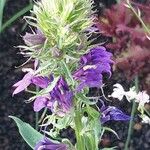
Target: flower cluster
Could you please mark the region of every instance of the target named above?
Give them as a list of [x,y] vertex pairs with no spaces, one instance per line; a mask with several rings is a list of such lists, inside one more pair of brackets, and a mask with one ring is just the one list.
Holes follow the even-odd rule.
[[[92,45],[90,40],[87,37],[87,31],[89,36],[90,35],[97,30],[94,23],[94,16],[91,10],[92,4],[90,0],[41,0],[40,2],[36,2],[33,9],[33,13],[35,17],[26,17],[29,19],[29,23],[35,27],[35,32],[31,33],[26,33],[23,39],[26,46],[20,46],[23,54],[29,57],[34,63],[34,68],[24,68],[23,71],[27,72],[22,80],[14,84],[15,89],[13,95],[17,94],[25,90],[33,94],[33,96],[27,101],[29,102],[34,101],[33,108],[35,112],[43,111],[44,116],[42,115],[43,120],[41,126],[45,127],[43,139],[41,141],[41,134],[37,133],[38,142],[34,139],[28,142],[34,142],[34,150],[67,150],[71,149],[82,150],[89,149],[94,150],[98,150],[99,140],[103,133],[101,129],[101,125],[108,121],[113,120],[117,121],[121,120],[125,121],[130,119],[130,117],[117,108],[112,106],[105,106],[103,101],[102,106],[99,110],[96,102],[91,102],[91,99],[87,96],[89,88],[101,88],[103,83],[103,76],[107,74],[111,77],[112,54],[108,52],[106,48],[99,45]],[[64,139],[59,137],[59,131],[69,126],[71,126],[75,131],[77,142],[74,147],[69,141],[63,143]],[[87,113],[87,121],[84,125],[82,119],[85,113]],[[45,115],[45,110],[51,111],[51,115]],[[52,125],[51,130],[46,130],[48,125]],[[49,136],[55,140],[54,142],[46,136]]]

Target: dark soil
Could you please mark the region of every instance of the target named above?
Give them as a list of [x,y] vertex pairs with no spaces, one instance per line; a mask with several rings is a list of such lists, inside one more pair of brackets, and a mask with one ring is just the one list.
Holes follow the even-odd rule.
[[[21,56],[17,54],[19,50],[13,46],[21,45],[23,42],[20,35],[24,35],[25,31],[21,32],[21,29],[25,22],[21,17],[0,35],[0,150],[30,150],[30,149],[19,134],[18,130],[15,124],[8,116],[13,115],[18,117],[29,123],[34,127],[35,125],[35,114],[32,108],[32,104],[25,104],[24,101],[29,96],[24,93],[18,95],[12,98],[12,90],[13,92],[12,86],[15,82],[22,78],[23,75],[20,68],[15,68],[27,60]],[[130,146],[130,150],[150,150],[150,129],[148,125],[144,125],[140,123],[140,119],[136,115],[134,129]],[[125,140],[127,136],[128,122],[110,122],[105,125],[113,128],[118,134],[120,138],[120,141],[113,135],[109,133],[105,133],[103,137],[103,141],[100,143],[101,147],[105,146],[106,147],[114,146],[118,146],[120,150],[123,150]],[[14,14],[26,6],[29,2],[29,0],[8,0],[5,10],[4,15],[4,22]],[[129,82],[124,78],[122,74],[114,73],[113,77],[107,81],[106,86],[107,84],[106,90],[110,92],[110,88],[114,83],[118,82],[122,84],[127,88],[129,87]],[[126,101],[120,102],[114,101],[111,103],[121,109],[128,114],[130,113],[131,109],[131,105]],[[106,6],[108,7],[114,1],[110,0],[104,0],[106,5],[102,4],[103,8]],[[74,133],[69,129],[69,131],[62,134],[62,136],[69,136]],[[97,2],[100,0],[95,0],[98,8],[99,3]],[[95,89],[91,91],[95,93]]]

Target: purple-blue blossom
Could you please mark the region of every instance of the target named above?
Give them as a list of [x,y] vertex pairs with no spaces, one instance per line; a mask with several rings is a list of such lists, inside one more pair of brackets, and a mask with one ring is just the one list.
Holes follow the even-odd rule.
[[43,88],[47,88],[49,84],[53,81],[53,76],[51,75],[48,77],[44,76],[46,77],[40,76],[34,76],[31,80],[32,83],[37,86]]
[[15,89],[13,93],[13,95],[17,94],[23,91],[31,84],[33,84],[37,86],[42,88],[46,88],[50,83],[51,81],[52,83],[53,77],[51,76],[48,78],[49,77],[37,76],[33,74],[35,73],[29,72],[23,77],[23,79],[14,84],[13,87],[15,87]]
[[101,114],[101,118],[100,119],[102,124],[109,121],[113,120],[118,121],[126,121],[130,120],[130,116],[129,116],[125,114],[119,109],[113,106],[105,106],[103,101],[101,101],[102,105],[101,110],[100,108]]
[[45,136],[45,138],[38,142],[35,147],[34,150],[67,150],[67,145],[62,143],[55,143],[51,141],[47,138]]
[[67,83],[63,77],[60,77],[60,78],[57,83],[53,90],[50,92],[51,100],[58,103],[56,104],[58,105],[57,107],[59,111],[57,112],[61,115],[62,115],[67,112],[72,108],[73,102],[73,93],[69,88],[68,84]]
[[[48,93],[44,95],[37,97],[34,102],[34,107],[33,105],[34,111],[36,111],[37,112],[46,107],[47,108],[53,111],[55,108],[56,107],[57,107],[59,115],[62,115],[69,111],[71,109],[72,105],[73,94],[64,78],[62,77],[60,77],[60,78],[56,84],[56,86]],[[34,75],[30,72],[24,76],[22,80],[21,80],[15,84],[14,85],[15,89],[16,88],[13,93],[13,95],[17,94],[22,91],[26,89],[30,84],[33,84],[43,89],[48,87],[51,83],[53,81],[53,77],[51,74],[49,77],[37,76]]]
[[82,56],[80,60],[80,66],[78,70],[73,74],[75,80],[79,81],[79,86],[77,87],[77,91],[81,91],[84,87],[98,87],[98,88],[102,86],[103,75],[101,74],[106,73],[108,73],[110,77],[111,75],[111,67],[110,65],[114,62],[111,59],[112,54],[109,52],[107,52],[105,48],[101,46],[98,46],[91,49],[90,48],[90,52]]
[[[69,111],[71,109],[72,105],[73,94],[69,88],[68,84],[67,83],[64,79],[65,78],[61,77],[60,78],[58,81],[56,85],[51,92],[46,95],[38,97],[36,99],[34,102],[34,111],[39,111],[43,108],[46,107],[51,110],[54,111],[55,107],[57,108],[59,116],[60,115],[62,115]],[[45,78],[45,79],[43,78],[44,80],[48,80]],[[44,84],[44,81],[40,81],[43,82]],[[45,82],[46,84],[46,81]]]
[[13,87],[15,87],[15,89],[13,93],[13,95],[17,94],[25,90],[32,82],[33,81],[31,81],[34,76],[31,72],[28,72],[23,78],[23,79],[14,84]]

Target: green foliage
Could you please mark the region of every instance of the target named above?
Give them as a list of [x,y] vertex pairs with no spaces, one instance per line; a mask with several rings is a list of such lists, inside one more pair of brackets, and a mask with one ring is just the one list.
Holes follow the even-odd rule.
[[28,124],[24,122],[18,118],[14,116],[8,116],[13,119],[17,125],[19,130],[19,132],[23,138],[28,144],[33,150],[35,146],[44,136],[42,134],[37,131],[32,127]]

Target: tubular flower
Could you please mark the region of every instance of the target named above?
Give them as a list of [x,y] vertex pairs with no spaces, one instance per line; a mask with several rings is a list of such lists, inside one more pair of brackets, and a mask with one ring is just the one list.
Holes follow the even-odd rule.
[[120,110],[117,108],[113,106],[106,106],[105,107],[104,102],[100,101],[102,102],[102,106],[100,110],[101,110],[101,119],[100,119],[102,124],[108,121],[114,120],[117,121],[126,121],[130,120],[130,116],[129,116],[125,114]]
[[55,87],[50,93],[51,99],[54,103],[55,104],[57,104],[58,111],[60,115],[62,115],[67,112],[69,111],[72,106],[72,99],[73,95],[72,90],[71,92],[67,83],[64,79],[65,78],[61,77],[60,78],[57,83]]
[[67,146],[65,144],[61,143],[55,143],[46,138],[43,139],[37,143],[34,149],[35,150],[67,150]]
[[33,77],[32,80],[31,80],[33,84],[39,87],[43,88],[47,88],[49,84],[53,81],[53,77],[51,74],[50,77],[46,77],[38,76]]
[[80,81],[80,83],[78,87],[77,86],[77,91],[79,91],[83,89],[83,88],[87,86],[88,87],[101,87],[102,83],[102,77],[103,79],[102,73],[108,73],[111,77],[111,68],[110,64],[114,62],[111,59],[112,54],[108,52],[107,52],[105,48],[101,46],[97,46],[99,47],[92,48],[89,53],[86,54],[82,56],[80,60],[80,64],[81,64],[79,69],[74,73],[74,79]]
[[13,95],[17,94],[23,91],[31,84],[33,84],[37,86],[42,88],[46,88],[51,81],[52,83],[53,78],[51,75],[50,78],[46,77],[38,76],[34,75],[34,73],[32,69],[31,71],[26,74],[23,78],[23,79],[14,84],[14,85],[12,86],[16,88],[13,93]]
[[30,72],[28,72],[23,78],[23,79],[14,84],[14,85],[12,86],[16,88],[13,93],[13,95],[17,94],[23,91],[32,83],[31,79],[32,79],[34,75]]
[[[73,93],[70,91],[68,86],[66,82],[63,78],[64,77],[60,77],[60,79],[58,81],[56,85],[51,92],[47,94],[36,98],[36,100],[34,102],[34,111],[40,111],[42,108],[47,107],[47,108],[53,110],[51,111],[55,111],[55,109],[59,109],[58,110],[59,115],[62,115],[68,111],[69,111],[72,105],[72,99]],[[47,80],[46,77],[45,80]],[[37,84],[40,85],[42,84]],[[44,82],[43,80],[42,82]]]

